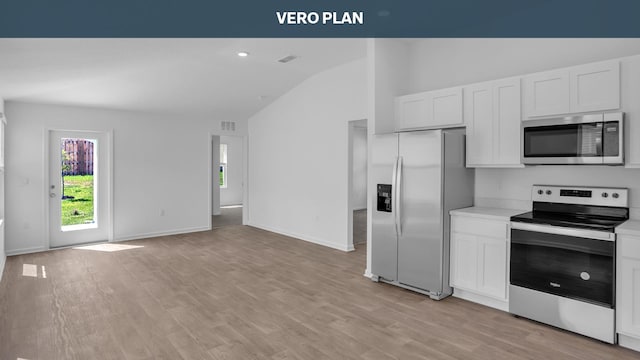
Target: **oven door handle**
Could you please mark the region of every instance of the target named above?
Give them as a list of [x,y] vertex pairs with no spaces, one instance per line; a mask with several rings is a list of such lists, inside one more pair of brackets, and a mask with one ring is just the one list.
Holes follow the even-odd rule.
[[530,224],[531,223],[516,222],[512,221],[511,226],[512,230],[520,230],[544,233],[562,235],[585,238],[609,241],[615,241],[615,233],[583,229],[562,227],[548,225]]

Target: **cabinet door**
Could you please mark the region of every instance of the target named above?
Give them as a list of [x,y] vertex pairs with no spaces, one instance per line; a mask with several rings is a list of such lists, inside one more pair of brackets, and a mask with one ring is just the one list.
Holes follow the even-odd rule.
[[430,106],[431,114],[427,117],[428,125],[429,127],[450,126],[463,125],[462,106],[462,88],[456,88],[447,89],[429,92]]
[[493,137],[494,133],[493,112],[493,95],[490,83],[485,83],[468,87],[464,89],[464,117],[467,128],[466,135],[466,167],[489,165],[493,163]]
[[490,296],[506,301],[507,271],[507,241],[504,239],[481,237],[478,240],[478,277],[477,281],[478,291]]
[[0,99],[0,169],[1,171],[4,167],[5,139],[5,131],[6,117],[4,113],[4,101],[1,97]]
[[452,233],[451,238],[452,249],[451,260],[452,279],[451,286],[469,290],[477,290],[477,285],[478,243],[476,237],[468,234]]
[[493,82],[493,104],[494,124],[493,122],[494,135],[493,164],[501,166],[521,166],[521,161],[520,157],[521,149],[521,102],[520,79],[516,78]]
[[565,69],[531,75],[524,78],[525,100],[526,118],[560,114],[565,114],[570,112],[570,98],[569,71]]
[[427,118],[430,114],[430,100],[427,96],[427,93],[419,93],[397,97],[395,100],[395,124],[396,130],[419,128],[426,127],[428,123]]
[[5,123],[4,118],[0,118],[0,170],[3,170],[4,166],[5,150]]
[[608,61],[606,62],[596,63],[573,67],[570,70],[570,91],[571,99],[570,108],[571,112],[584,112],[616,109],[620,108],[620,61]]
[[618,326],[618,331],[626,334],[640,336],[640,259],[622,258],[620,261],[618,276],[618,285],[619,293],[617,298]]
[[627,166],[632,167],[640,167],[640,141],[636,140],[640,138],[640,100],[640,69],[640,56],[632,56],[634,57],[623,58],[621,66],[621,87],[622,107],[625,113],[625,130],[625,161]]
[[617,259],[618,264],[617,273],[616,296],[617,332],[632,336],[640,337],[640,238],[624,236],[618,240]]

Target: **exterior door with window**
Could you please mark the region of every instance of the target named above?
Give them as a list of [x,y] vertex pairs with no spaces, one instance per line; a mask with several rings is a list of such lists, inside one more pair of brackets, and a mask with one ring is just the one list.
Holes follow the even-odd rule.
[[109,134],[105,132],[65,131],[49,131],[49,183],[48,187],[49,207],[49,223],[50,247],[58,247],[109,240],[109,169],[108,165],[109,143]]

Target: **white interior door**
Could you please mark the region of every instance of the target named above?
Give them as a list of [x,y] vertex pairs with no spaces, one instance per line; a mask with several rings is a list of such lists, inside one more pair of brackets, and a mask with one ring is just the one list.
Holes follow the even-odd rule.
[[49,131],[49,184],[48,188],[49,204],[49,217],[50,247],[57,247],[109,240],[109,218],[109,137],[107,132],[67,131]]

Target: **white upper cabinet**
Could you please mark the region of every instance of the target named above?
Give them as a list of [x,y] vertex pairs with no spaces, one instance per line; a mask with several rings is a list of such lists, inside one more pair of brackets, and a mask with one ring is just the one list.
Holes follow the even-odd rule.
[[5,122],[4,118],[0,118],[0,171],[4,170],[5,147],[5,126],[6,122]]
[[4,160],[5,154],[4,156],[5,150],[4,152],[5,146],[5,132],[6,116],[4,113],[4,101],[1,97],[0,100],[0,171],[4,169]]
[[463,126],[462,107],[462,88],[457,87],[446,89],[419,93],[397,97],[395,100],[395,130],[404,130],[434,128]]
[[572,113],[616,109],[620,108],[620,63],[618,60],[589,64],[570,68],[570,109]]
[[620,108],[620,60],[605,61],[529,75],[524,77],[524,103],[525,107],[524,118],[529,119],[557,115],[597,111],[611,110]]
[[636,168],[640,168],[640,70],[640,55],[636,56],[628,57],[621,59],[621,108],[624,113],[624,121],[625,163],[627,167]]
[[420,93],[397,97],[395,100],[395,130],[403,129],[418,128],[422,126],[426,123],[427,115],[429,112],[429,107],[427,93]]
[[521,166],[520,159],[520,119],[521,113],[520,102],[520,77],[472,85],[464,88],[464,117],[467,128],[467,167],[510,167]]
[[524,80],[525,106],[525,113],[527,118],[561,114],[570,112],[570,95],[569,74],[567,70],[558,70],[526,76]]
[[456,88],[453,88],[429,92],[432,111],[431,116],[428,116],[428,126],[456,126],[463,125],[462,102],[462,90],[461,86]]
[[492,87],[490,83],[483,83],[464,88],[464,117],[467,128],[466,133],[466,163],[467,167],[484,165],[493,163],[493,143],[495,135],[493,129],[493,100]]
[[521,83],[520,78],[501,80],[493,82],[494,106],[494,123],[497,127],[493,130],[497,133],[497,138],[494,144],[494,160],[493,165],[508,166],[521,166],[520,151],[521,153],[521,122],[515,119],[520,119],[521,113]]

